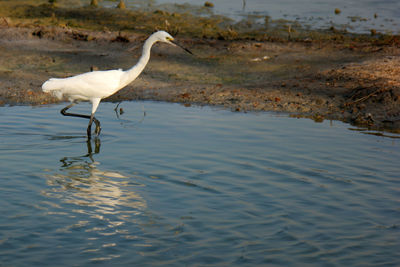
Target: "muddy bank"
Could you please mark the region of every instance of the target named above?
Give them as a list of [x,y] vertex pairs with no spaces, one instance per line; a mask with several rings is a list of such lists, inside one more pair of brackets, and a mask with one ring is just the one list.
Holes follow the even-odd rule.
[[[150,63],[140,77],[130,85],[104,101],[139,100],[156,100],[202,105],[218,105],[237,111],[277,111],[288,112],[294,116],[309,117],[317,121],[328,119],[336,119],[367,127],[400,130],[400,51],[397,42],[380,44],[362,41],[338,42],[330,40],[311,41],[307,39],[292,41],[254,40],[239,39],[235,40],[224,40],[216,38],[200,38],[187,35],[178,35],[178,40],[194,52],[195,56],[191,56],[176,48],[158,43],[153,49]],[[148,33],[131,31],[87,30],[55,25],[14,25],[12,19],[0,18],[0,105],[28,104],[32,105],[54,103],[59,101],[41,92],[41,84],[50,77],[64,77],[96,69],[128,68],[135,64],[141,52],[141,46]]]

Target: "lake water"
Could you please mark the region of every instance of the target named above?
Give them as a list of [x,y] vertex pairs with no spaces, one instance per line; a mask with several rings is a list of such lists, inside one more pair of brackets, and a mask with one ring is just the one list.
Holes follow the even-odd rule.
[[[273,113],[238,113],[206,107],[186,107],[176,104],[149,102],[123,102],[120,106],[126,112],[117,118],[113,103],[101,103],[96,117],[102,122],[102,134],[87,144],[85,136],[87,121],[80,118],[63,117],[59,112],[63,105],[35,107],[23,106],[0,107],[0,266],[118,266],[325,266],[400,266],[400,135],[385,137],[349,129],[349,125],[337,121],[318,123],[305,119],[296,119]],[[88,113],[91,106],[83,103],[71,109],[77,112]]]
[[[191,0],[124,0],[129,8],[154,9],[164,9],[172,11],[189,11],[204,15],[208,15],[217,14],[226,16],[238,21],[245,18],[252,17],[261,17],[261,23],[266,15],[275,20],[282,19],[300,23],[313,28],[326,29],[332,26],[345,29],[350,32],[363,33],[369,34],[371,29],[376,29],[378,32],[400,34],[400,1],[396,0],[359,0],[355,1],[343,0],[329,1],[325,0],[282,0],[278,1],[270,0],[214,0],[208,1],[214,4],[214,8],[203,8],[205,1]],[[117,3],[110,1],[105,1],[104,5],[114,7]],[[335,8],[341,11],[339,14],[335,14]]]

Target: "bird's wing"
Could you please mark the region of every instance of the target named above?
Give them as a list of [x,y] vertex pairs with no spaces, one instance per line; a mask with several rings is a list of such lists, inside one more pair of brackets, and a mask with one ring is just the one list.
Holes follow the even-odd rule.
[[72,99],[85,100],[90,100],[96,98],[104,98],[109,96],[114,93],[120,89],[120,81],[123,70],[110,70],[108,71],[98,71],[90,72],[74,76],[68,78],[58,79],[51,79],[44,83],[42,87],[45,92],[53,91],[61,93],[64,96],[68,97]]

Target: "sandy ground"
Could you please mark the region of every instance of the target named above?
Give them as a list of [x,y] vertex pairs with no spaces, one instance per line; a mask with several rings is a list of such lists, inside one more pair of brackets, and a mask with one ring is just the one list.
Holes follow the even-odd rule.
[[[194,57],[177,48],[163,44],[158,44],[153,48],[150,62],[140,77],[131,84],[105,101],[139,100],[151,100],[177,102],[187,105],[219,105],[239,112],[262,111],[272,111],[289,112],[292,116],[309,117],[317,121],[328,119],[337,119],[360,126],[396,131],[400,131],[400,48],[396,45],[375,45],[360,43],[342,45],[332,42],[283,42],[231,41],[200,39],[184,39],[177,37],[178,41],[194,52]],[[0,105],[30,104],[35,105],[55,103],[59,100],[41,92],[41,84],[51,77],[65,77],[96,69],[128,68],[135,64],[141,53],[141,45],[147,36],[136,34],[125,34],[121,37],[118,32],[73,30],[65,27],[12,27],[6,23],[0,23]]]

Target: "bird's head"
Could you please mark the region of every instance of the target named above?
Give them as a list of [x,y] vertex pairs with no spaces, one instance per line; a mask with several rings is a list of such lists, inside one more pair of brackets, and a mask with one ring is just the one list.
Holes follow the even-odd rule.
[[179,44],[178,44],[170,34],[164,31],[158,31],[153,34],[157,41],[162,42],[164,42],[170,44],[174,46],[177,46],[181,48],[187,52],[191,54],[193,54],[191,51]]

